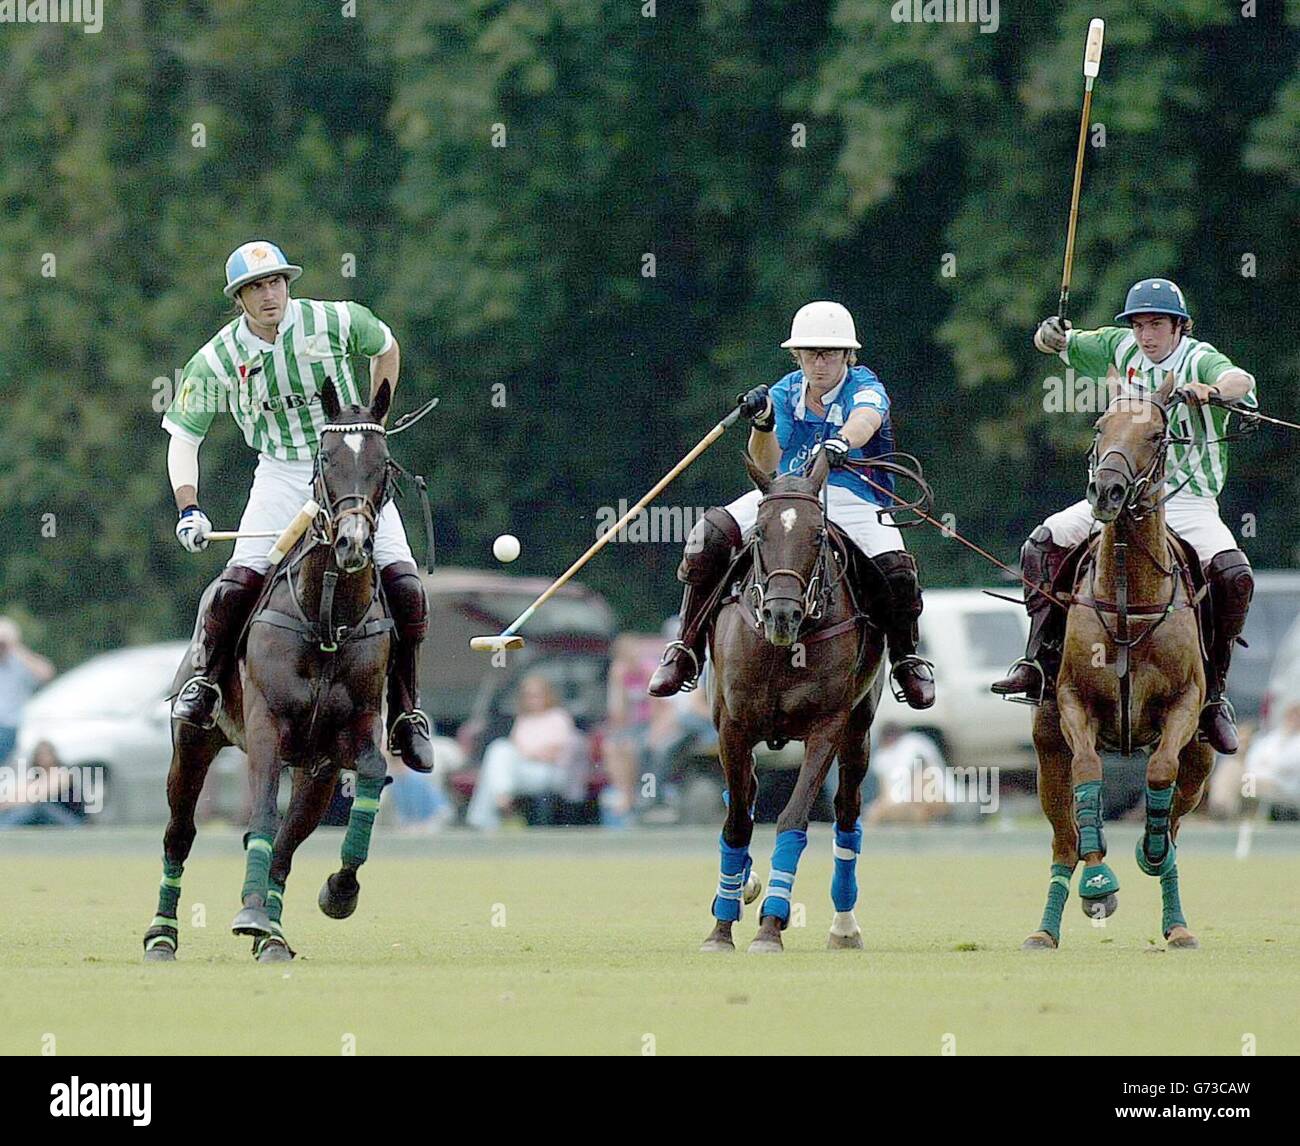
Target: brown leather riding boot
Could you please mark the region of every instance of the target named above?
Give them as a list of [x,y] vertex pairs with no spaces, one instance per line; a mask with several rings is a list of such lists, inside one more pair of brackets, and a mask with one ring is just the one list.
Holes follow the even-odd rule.
[[[1014,664],[1008,674],[991,685],[991,692],[1005,696],[1025,695],[1030,702],[1039,703],[1049,695],[1059,672],[1064,615],[1051,599],[1026,587],[1024,600],[1031,623],[1025,656]],[[1024,576],[1031,584],[1050,590],[1062,563],[1071,549],[1054,543],[1046,526],[1039,526],[1022,547],[1021,569]]]
[[434,766],[431,724],[428,717],[419,707],[418,663],[420,645],[427,631],[427,598],[417,567],[409,562],[398,562],[383,568],[381,575],[385,596],[394,622],[394,641],[390,654],[387,683],[389,750],[400,756],[405,765],[418,773],[431,773]]
[[878,619],[885,633],[898,697],[914,709],[928,709],[935,702],[935,685],[932,664],[917,655],[918,621],[923,606],[916,561],[914,557],[904,550],[882,552],[871,559],[884,580],[887,592],[880,602]]
[[734,550],[740,547],[742,540],[739,524],[723,508],[710,508],[691,531],[677,576],[685,585],[680,612],[681,624],[679,639],[667,645],[661,663],[648,684],[647,690],[650,696],[666,697],[695,687],[703,662],[708,631],[710,601],[731,563]]
[[235,645],[265,581],[265,574],[241,565],[226,566],[213,588],[197,624],[191,648],[191,664],[196,674],[183,684],[173,704],[171,714],[173,718],[206,729],[214,725],[220,713],[222,698],[219,682],[229,668]]
[[1234,644],[1244,628],[1254,587],[1253,573],[1246,555],[1238,549],[1218,553],[1206,568],[1214,621],[1207,686],[1207,701],[1200,714],[1199,731],[1208,743],[1220,754],[1233,754],[1238,750],[1239,742],[1233,710],[1224,693]]

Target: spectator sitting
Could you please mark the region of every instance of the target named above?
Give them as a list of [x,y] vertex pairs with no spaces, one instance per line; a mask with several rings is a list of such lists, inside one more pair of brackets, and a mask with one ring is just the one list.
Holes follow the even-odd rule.
[[22,642],[19,627],[10,617],[0,617],[0,765],[8,759],[15,745],[22,712],[27,700],[37,687],[51,679],[56,673],[50,661],[27,648]]
[[608,720],[604,745],[604,765],[617,793],[617,804],[611,809],[616,822],[621,822],[633,809],[640,774],[645,770],[648,740],[656,703],[647,692],[648,683],[660,660],[658,639],[648,640],[624,633],[615,640],[608,684]]
[[455,819],[455,809],[445,790],[443,779],[446,769],[443,761],[435,758],[435,771],[431,774],[420,774],[406,767],[399,756],[385,752],[390,780],[389,803],[396,827],[424,833],[435,833]]
[[881,726],[878,743],[872,753],[869,768],[878,778],[879,788],[877,796],[868,809],[866,823],[895,822],[924,822],[944,816],[947,810],[944,795],[945,763],[937,746],[931,738],[919,732],[907,730],[897,723],[889,722]]
[[565,764],[578,734],[571,715],[560,706],[554,687],[548,678],[540,674],[530,674],[520,681],[518,696],[518,713],[509,737],[496,739],[487,748],[465,819],[470,826],[486,830],[498,828],[502,812],[507,812],[516,796],[558,795],[565,790],[567,778]]
[[648,769],[655,779],[655,798],[662,802],[667,798],[679,776],[683,756],[694,746],[702,753],[714,751],[717,743],[717,733],[713,723],[709,701],[704,687],[689,691],[684,690],[663,701],[656,702],[648,739]]
[[1300,806],[1300,703],[1291,703],[1284,710],[1276,727],[1253,738],[1247,754],[1243,779],[1252,777],[1255,786],[1254,794],[1262,806],[1281,804],[1295,807]]
[[41,740],[33,749],[30,762],[20,779],[21,797],[17,802],[0,808],[0,829],[19,827],[50,826],[80,826],[84,821],[86,813],[83,802],[70,798],[61,801],[57,772],[61,764],[50,741]]

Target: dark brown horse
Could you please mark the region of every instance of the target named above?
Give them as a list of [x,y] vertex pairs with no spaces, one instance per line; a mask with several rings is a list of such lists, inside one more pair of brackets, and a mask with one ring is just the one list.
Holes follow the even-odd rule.
[[[382,743],[381,708],[393,625],[378,591],[372,548],[379,514],[388,495],[390,463],[384,425],[392,390],[382,382],[369,409],[355,406],[342,410],[332,381],[321,392],[326,418],[314,474],[314,496],[323,509],[316,523],[271,576],[250,622],[242,655],[220,686],[226,700],[216,725],[207,730],[173,719],[173,755],[167,782],[170,814],[164,838],[164,872],[157,913],[144,937],[146,960],[172,960],[178,944],[177,910],[182,870],[195,837],[194,810],[210,764],[220,749],[232,744],[247,752],[253,807],[246,845],[246,874],[233,933],[252,936],[258,961],[275,962],[293,957],[281,927],[284,890],[295,849],[318,826],[343,770],[355,771],[352,808],[342,850],[342,868],[323,885],[318,904],[328,916],[345,919],[355,908],[360,889],[355,874],[364,861],[387,770]],[[292,770],[292,797],[283,823],[276,802],[284,768]],[[188,657],[177,672],[176,687],[191,673]]]
[[1098,421],[1088,497],[1101,528],[1075,578],[1055,699],[1040,706],[1034,719],[1034,741],[1038,756],[1040,800],[1053,828],[1052,878],[1042,924],[1023,944],[1027,949],[1054,949],[1059,945],[1061,916],[1073,870],[1081,858],[1085,864],[1079,889],[1085,913],[1098,920],[1115,911],[1119,881],[1104,860],[1101,748],[1128,754],[1135,748],[1148,748],[1145,831],[1136,851],[1140,869],[1162,881],[1162,931],[1171,948],[1198,946],[1182,913],[1174,851],[1179,821],[1201,802],[1213,759],[1213,749],[1195,736],[1207,686],[1195,603],[1202,594],[1179,542],[1165,529],[1164,476],[1174,379],[1155,394],[1118,396]]
[[742,559],[748,566],[738,599],[722,604],[711,637],[713,708],[729,806],[721,840],[721,876],[712,909],[716,922],[703,951],[734,951],[732,925],[762,890],[749,857],[757,783],[752,750],[759,741],[803,740],[807,749],[794,791],[779,818],[770,879],[751,953],[780,952],[791,909],[791,891],[800,854],[806,844],[810,811],[834,758],[839,757],[839,780],[835,803],[835,875],[831,890],[835,911],[828,947],[861,948],[861,933],[853,913],[857,895],[856,860],[861,845],[860,788],[868,767],[868,735],[884,682],[881,630],[867,623],[850,589],[850,550],[828,527],[821,496],[829,470],[826,454],[818,454],[807,477],[787,475],[772,479],[746,457],[747,471],[762,494],[756,526]]

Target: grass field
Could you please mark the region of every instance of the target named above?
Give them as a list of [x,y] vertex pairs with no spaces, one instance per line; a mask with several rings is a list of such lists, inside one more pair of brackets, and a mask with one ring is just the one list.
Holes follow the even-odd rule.
[[[1118,913],[1100,930],[1084,917],[1072,892],[1060,952],[1021,953],[1018,943],[1038,922],[1047,880],[1046,830],[868,833],[858,910],[867,950],[828,953],[829,826],[814,824],[793,897],[806,906],[807,927],[789,929],[782,957],[700,956],[716,868],[713,832],[507,834],[498,846],[457,834],[430,839],[377,838],[356,915],[341,923],[325,918],[314,905],[317,888],[334,865],[340,835],[326,831],[304,846],[288,888],[285,925],[301,957],[286,967],[252,964],[247,941],[228,934],[243,873],[237,834],[225,829],[202,833],[184,880],[180,960],[173,965],[143,966],[139,938],[152,913],[158,875],[157,832],[10,833],[0,839],[0,1054],[36,1054],[51,1033],[59,1054],[209,1053],[341,1054],[350,1035],[358,1054],[585,1052],[603,1054],[659,1053],[798,1053],[939,1054],[945,1034],[955,1036],[956,1053],[1240,1054],[1243,1036],[1254,1035],[1259,1055],[1300,1054],[1293,1002],[1300,994],[1300,921],[1295,910],[1300,835],[1278,828],[1263,834],[1247,862],[1233,860],[1230,834],[1193,824],[1180,852],[1185,907],[1203,946],[1199,952],[1165,952],[1159,937],[1159,888],[1132,863],[1135,829],[1111,829],[1112,859],[1123,884]],[[757,832],[753,852],[765,876],[771,827]],[[756,925],[751,907],[736,932],[746,944]],[[206,927],[189,925],[194,905],[204,905]]]

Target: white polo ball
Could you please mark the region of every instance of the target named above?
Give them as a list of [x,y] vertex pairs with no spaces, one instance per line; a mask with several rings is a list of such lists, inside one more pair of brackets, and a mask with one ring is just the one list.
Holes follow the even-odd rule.
[[505,534],[497,537],[493,544],[493,553],[497,560],[503,563],[512,562],[519,557],[521,550],[520,541],[513,535]]

